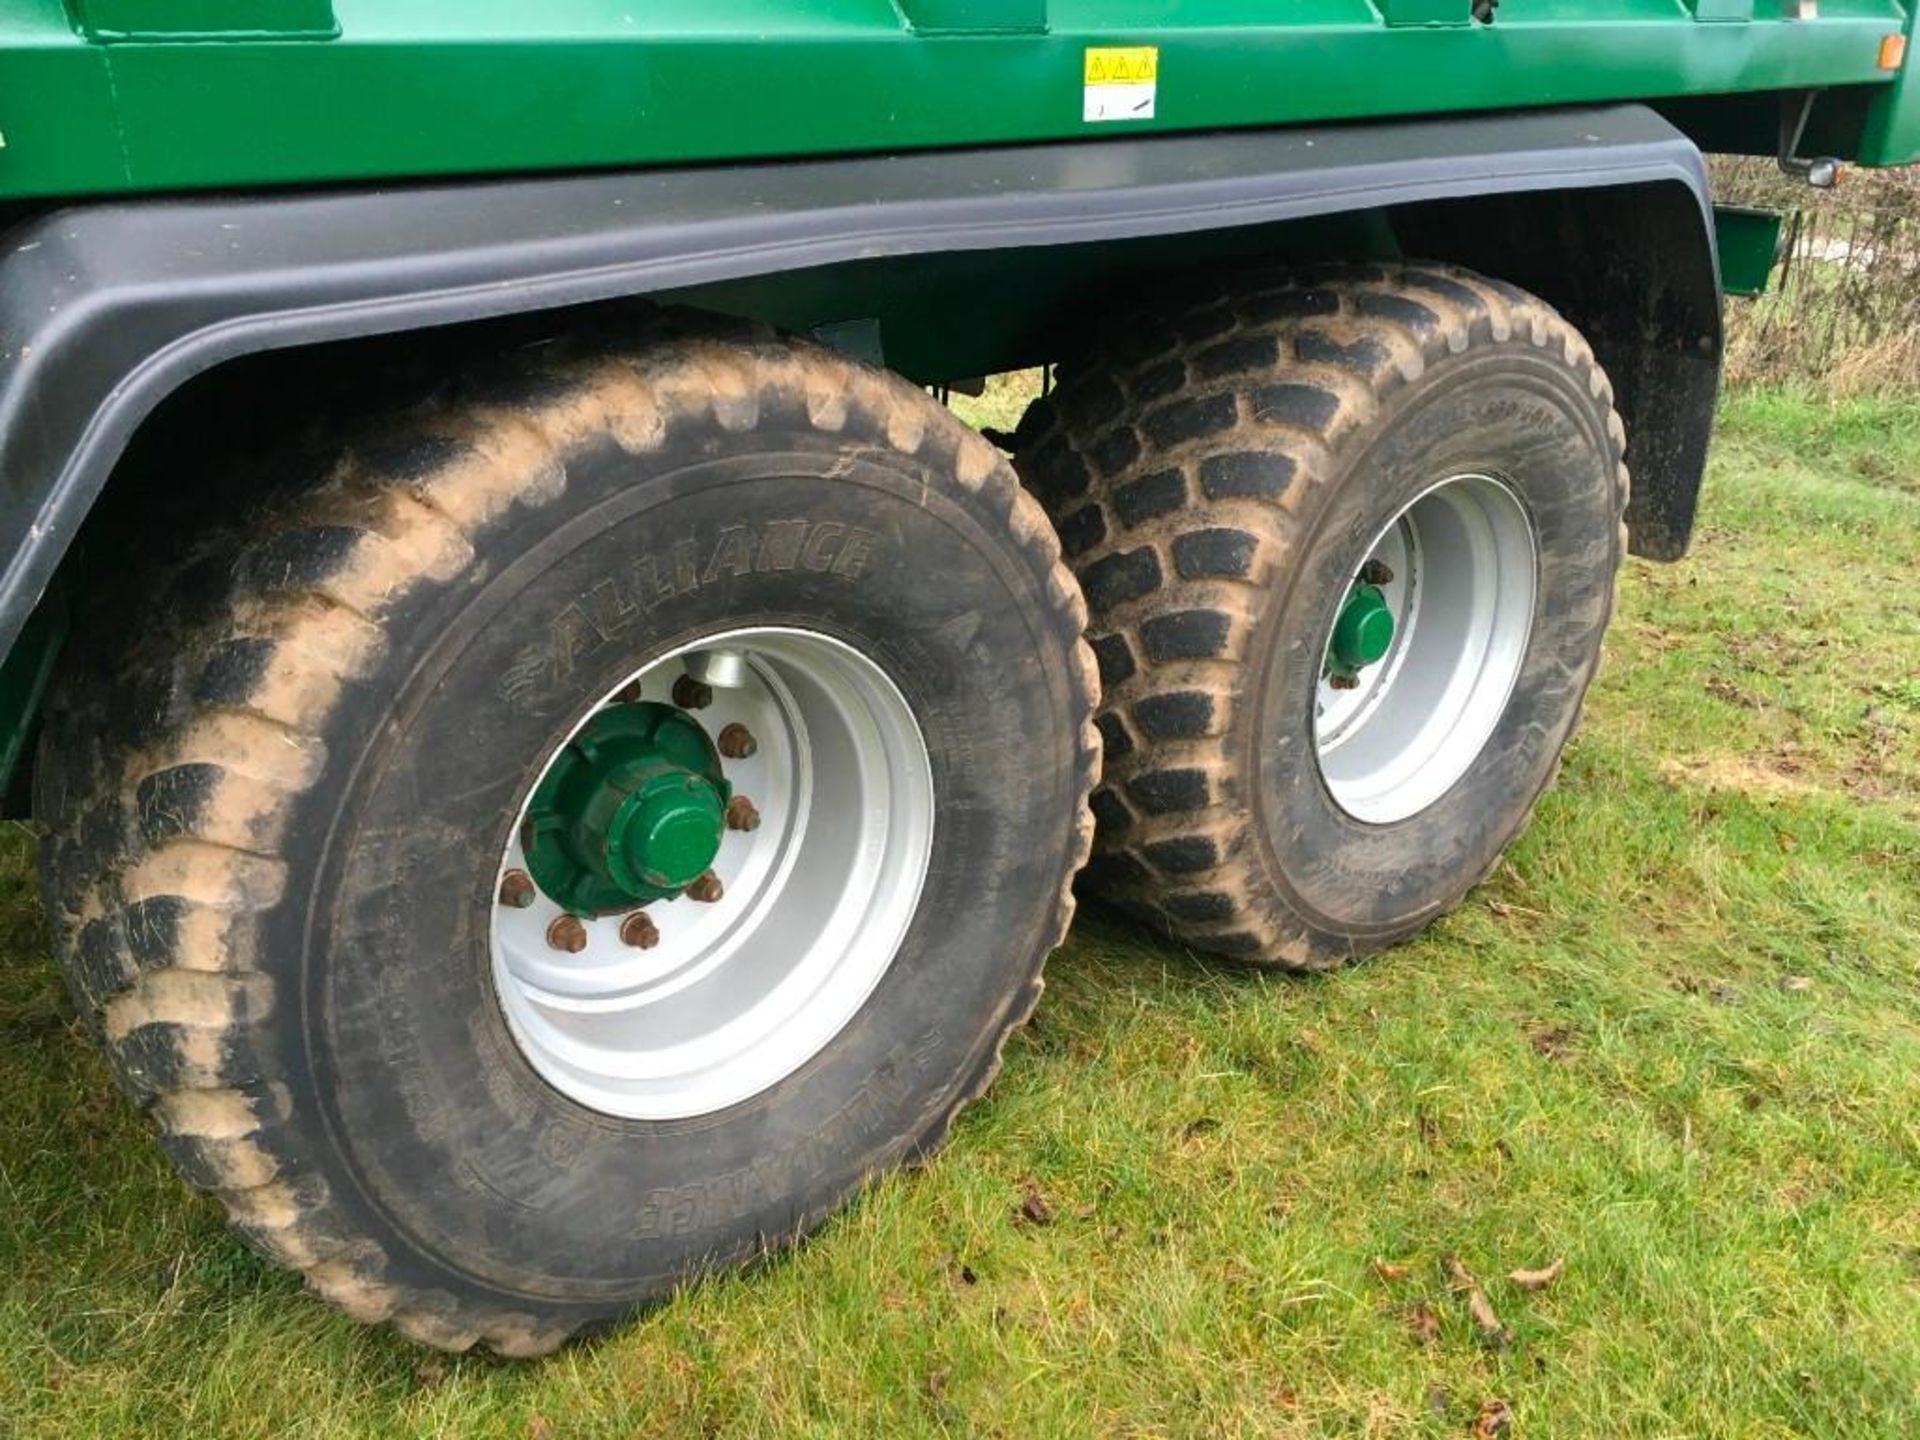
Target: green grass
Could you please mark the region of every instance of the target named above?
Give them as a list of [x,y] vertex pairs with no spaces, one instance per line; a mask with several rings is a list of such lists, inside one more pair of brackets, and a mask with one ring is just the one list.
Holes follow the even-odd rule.
[[[1319,981],[1260,977],[1210,965],[1097,914],[1084,915],[1001,1079],[930,1172],[890,1179],[793,1256],[697,1289],[610,1338],[525,1367],[435,1356],[337,1318],[226,1237],[214,1213],[177,1186],[83,1039],[47,957],[23,830],[0,845],[0,1434],[13,1435],[1215,1435],[1462,1436],[1484,1401],[1508,1401],[1518,1436],[1897,1436],[1920,1430],[1920,546],[1920,410],[1753,395],[1729,403],[1694,557],[1674,568],[1631,563],[1609,663],[1559,785],[1493,880],[1430,934],[1380,961]],[[1453,1255],[1479,1277],[1503,1334],[1483,1337],[1443,1269]],[[1528,1292],[1505,1275],[1565,1257],[1557,1282]],[[1044,1225],[1020,1213],[1030,1193],[1052,1213]]]

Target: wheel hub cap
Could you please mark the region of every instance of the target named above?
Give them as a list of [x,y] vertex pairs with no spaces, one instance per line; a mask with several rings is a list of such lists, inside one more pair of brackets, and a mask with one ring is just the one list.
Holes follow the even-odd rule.
[[1391,647],[1395,631],[1393,615],[1380,589],[1372,584],[1357,584],[1351,591],[1336,620],[1330,645],[1329,670],[1333,673],[1351,676],[1382,659]]
[[843,640],[791,627],[745,627],[703,637],[611,683],[601,702],[548,757],[502,850],[490,928],[494,989],[519,1052],[539,1077],[581,1105],[626,1119],[666,1120],[713,1113],[759,1093],[800,1069],[851,1022],[890,969],[917,913],[932,853],[935,814],[931,760],[912,708],[879,664]]
[[533,796],[522,837],[528,867],[538,886],[571,913],[584,916],[605,914],[677,895],[711,866],[720,848],[731,787],[721,774],[720,756],[699,723],[671,706],[643,701],[602,710],[561,752]]

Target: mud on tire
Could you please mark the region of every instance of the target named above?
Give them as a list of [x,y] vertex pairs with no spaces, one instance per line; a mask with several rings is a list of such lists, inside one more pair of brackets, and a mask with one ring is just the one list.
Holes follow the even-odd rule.
[[[1028,1014],[1072,910],[1067,887],[1092,838],[1085,800],[1098,768],[1094,676],[1080,599],[1043,514],[992,448],[907,383],[813,347],[665,315],[614,343],[544,346],[322,451],[264,462],[296,473],[287,497],[147,569],[117,598],[104,587],[77,626],[48,714],[36,792],[47,903],[73,998],[186,1180],[218,1197],[243,1237],[349,1313],[437,1346],[538,1354],[701,1271],[791,1242],[886,1165],[927,1155],[996,1070],[1003,1037]],[[715,626],[812,623],[879,653],[925,731],[943,830],[915,917],[885,979],[826,1049],[758,1096],[691,1121],[633,1122],[588,1110],[539,1081],[504,1026],[487,965],[489,912],[504,838],[544,757],[626,672]],[[775,516],[813,548],[754,549],[755,526]],[[654,590],[634,590],[644,554]]]
[[[1104,782],[1093,798],[1099,828],[1088,886],[1199,949],[1286,968],[1323,968],[1388,946],[1443,914],[1488,873],[1550,782],[1596,666],[1624,550],[1625,436],[1607,379],[1581,335],[1537,297],[1454,267],[1410,264],[1316,269],[1272,278],[1243,278],[1169,306],[1059,367],[1057,387],[1028,411],[1016,438],[1018,471],[1046,504],[1086,594],[1103,689]],[[1471,767],[1436,801],[1392,823],[1366,823],[1336,804],[1316,758],[1313,716],[1331,622],[1375,535],[1427,486],[1451,474],[1494,476],[1526,508],[1539,560],[1529,640],[1504,713]]]

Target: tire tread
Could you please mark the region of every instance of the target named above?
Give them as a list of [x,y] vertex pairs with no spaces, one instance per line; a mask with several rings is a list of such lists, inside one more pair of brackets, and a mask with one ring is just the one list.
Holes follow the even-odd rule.
[[[962,487],[987,497],[1045,585],[1057,630],[1074,658],[1066,681],[1077,722],[1077,795],[1071,859],[1048,925],[1048,952],[1063,940],[1073,912],[1072,879],[1093,843],[1089,795],[1099,775],[1098,682],[1082,601],[1046,515],[991,445],[905,381],[760,328],[660,312],[638,338],[505,363],[448,398],[362,429],[289,503],[197,543],[189,560],[141,577],[153,618],[137,641],[115,645],[110,622],[68,649],[79,657],[55,682],[35,798],[46,829],[41,868],[58,955],[78,1011],[103,1042],[124,1090],[155,1119],[165,1148],[187,1182],[215,1196],[246,1243],[304,1274],[309,1286],[345,1312],[438,1348],[526,1356],[558,1348],[581,1323],[393,1283],[380,1244],[357,1233],[312,1166],[303,1165],[289,1095],[274,1079],[262,1023],[283,998],[258,951],[260,924],[292,880],[275,850],[296,804],[323,774],[327,717],[386,646],[385,617],[420,587],[453,583],[475,564],[475,537],[515,507],[541,506],[564,491],[569,452],[606,434],[637,455],[659,446],[672,427],[708,421],[741,431],[779,402],[831,435],[859,408],[898,452],[931,455]],[[1007,1002],[985,1058],[908,1145],[911,1156],[927,1156],[949,1135],[955,1114],[993,1080],[1007,1034],[1027,1019],[1040,994],[1042,955]],[[211,561],[212,604],[188,605],[189,581]],[[786,1243],[825,1217],[798,1214]]]
[[[1615,481],[1616,560],[1625,553],[1626,441],[1609,382],[1584,338],[1542,300],[1499,281],[1445,264],[1333,265],[1221,282],[1187,300],[1184,309],[1057,367],[1058,386],[1023,418],[1015,461],[1023,480],[1059,515],[1094,618],[1089,635],[1105,682],[1100,723],[1127,735],[1127,746],[1110,748],[1106,779],[1093,799],[1099,827],[1087,887],[1195,948],[1284,969],[1328,969],[1358,953],[1290,914],[1264,882],[1239,779],[1229,771],[1229,733],[1244,681],[1240,664],[1266,586],[1294,564],[1304,524],[1338,474],[1338,461],[1398,391],[1450,357],[1517,337],[1562,359],[1604,411]],[[1153,723],[1203,690],[1213,701],[1203,734]],[[1163,495],[1178,486],[1188,503],[1144,513],[1134,497],[1149,482]],[[1552,778],[1527,800],[1521,827]],[[1105,398],[1118,393],[1133,403],[1117,410]]]

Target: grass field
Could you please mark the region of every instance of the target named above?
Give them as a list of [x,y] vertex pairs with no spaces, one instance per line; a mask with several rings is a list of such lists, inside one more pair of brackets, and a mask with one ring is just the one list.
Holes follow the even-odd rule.
[[[0,840],[0,1435],[602,1436],[1085,1435],[1465,1436],[1500,1401],[1517,1437],[1893,1436],[1920,1433],[1920,404],[1828,407],[1752,394],[1729,402],[1694,557],[1672,568],[1631,563],[1607,668],[1557,789],[1493,880],[1429,935],[1378,962],[1319,981],[1266,978],[1208,964],[1098,913],[1084,912],[1032,1027],[1011,1045],[1004,1075],[930,1171],[888,1180],[793,1256],[697,1289],[612,1337],[524,1367],[435,1356],[337,1318],[225,1236],[216,1215],[177,1185],[85,1042],[46,954],[24,828]],[[1528,1290],[1507,1274],[1562,1262],[1557,1280]]]

